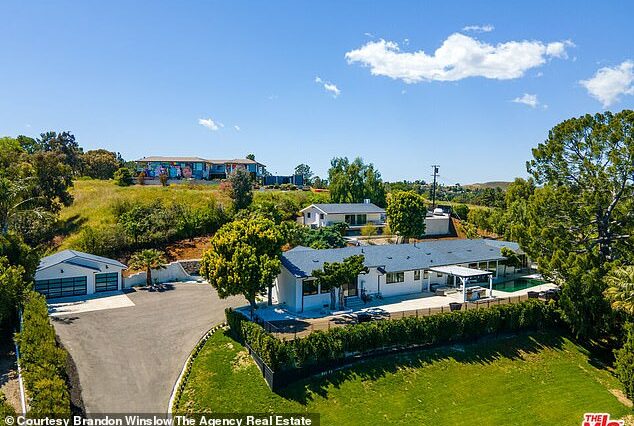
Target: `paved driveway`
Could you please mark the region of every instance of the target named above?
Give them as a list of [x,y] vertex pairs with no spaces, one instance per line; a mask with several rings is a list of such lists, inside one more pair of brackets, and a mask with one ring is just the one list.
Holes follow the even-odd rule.
[[54,328],[76,363],[84,402],[87,413],[166,413],[173,386],[189,353],[199,338],[212,326],[223,321],[225,307],[244,305],[243,298],[220,300],[209,284],[175,284],[173,289],[159,293],[142,290],[127,294],[134,306],[65,315],[53,318]]

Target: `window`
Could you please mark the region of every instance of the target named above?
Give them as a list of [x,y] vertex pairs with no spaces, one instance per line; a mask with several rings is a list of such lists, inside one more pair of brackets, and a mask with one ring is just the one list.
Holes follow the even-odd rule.
[[404,272],[396,272],[392,273],[387,273],[386,276],[386,283],[388,284],[395,283],[404,282]]
[[87,279],[85,275],[80,277],[74,277],[57,279],[43,280],[39,280],[35,282],[35,289],[48,298],[62,297],[66,296],[83,295],[87,293]]
[[315,295],[318,293],[318,289],[317,284],[315,280],[304,280],[303,283],[303,295],[306,296]]
[[323,220],[325,216],[323,213],[321,214],[320,215],[320,219]]
[[329,290],[325,288],[320,286],[320,294],[325,294],[330,293],[330,290]]
[[102,274],[95,274],[95,292],[113,291],[118,290],[118,273],[106,273]]
[[365,214],[359,214],[361,215],[356,215],[356,224],[359,225],[365,225],[367,222],[367,215]]
[[428,279],[429,275],[429,271],[428,270],[424,270],[423,273],[423,277],[424,279]]
[[306,214],[307,218],[311,218],[311,212],[307,212]]
[[414,273],[414,280],[420,280],[420,270],[415,270]]
[[441,277],[444,275],[441,273],[437,273],[437,277]]

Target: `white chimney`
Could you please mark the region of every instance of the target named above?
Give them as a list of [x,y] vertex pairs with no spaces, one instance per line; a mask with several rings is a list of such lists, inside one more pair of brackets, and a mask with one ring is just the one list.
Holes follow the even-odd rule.
[[364,204],[370,204],[371,202],[372,201],[368,198],[367,198],[365,199],[364,200]]

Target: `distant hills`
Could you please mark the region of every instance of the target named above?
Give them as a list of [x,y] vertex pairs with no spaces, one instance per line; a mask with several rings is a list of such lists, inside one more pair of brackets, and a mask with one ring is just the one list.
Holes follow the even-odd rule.
[[480,188],[496,188],[498,187],[502,189],[506,189],[512,182],[508,181],[490,181],[492,182],[476,183],[464,185],[463,184],[464,187],[473,189]]

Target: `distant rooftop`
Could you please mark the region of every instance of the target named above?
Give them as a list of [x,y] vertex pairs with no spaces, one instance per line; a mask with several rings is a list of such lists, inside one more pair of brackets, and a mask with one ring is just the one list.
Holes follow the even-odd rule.
[[324,262],[340,262],[349,256],[362,254],[365,258],[365,267],[381,267],[387,272],[397,272],[420,269],[428,269],[434,267],[473,263],[490,260],[504,260],[501,251],[502,247],[507,247],[519,253],[523,253],[517,243],[482,239],[474,240],[446,240],[422,242],[411,244],[402,244],[380,245],[317,250],[302,247],[285,252],[282,256],[282,263],[295,277],[306,277],[312,275],[313,270],[322,269]]
[[216,164],[258,164],[263,166],[265,165],[255,160],[245,159],[207,159],[199,157],[190,157],[168,156],[148,156],[134,161],[139,162],[202,162]]
[[321,203],[319,204],[314,204],[302,210],[303,211],[313,206],[327,214],[342,214],[373,213],[385,213],[385,210],[371,203]]

